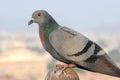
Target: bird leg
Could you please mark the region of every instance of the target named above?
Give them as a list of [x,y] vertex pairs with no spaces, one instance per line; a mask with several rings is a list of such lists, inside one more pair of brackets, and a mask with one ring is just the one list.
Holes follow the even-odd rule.
[[54,72],[54,73],[58,73],[59,71],[59,74],[63,72],[66,77],[71,78],[66,72],[65,69],[68,68],[74,68],[76,66],[73,64],[57,64],[56,67],[55,71]]
[[61,70],[67,68],[74,68],[76,66],[73,64],[57,64],[56,67],[57,72],[59,70]]

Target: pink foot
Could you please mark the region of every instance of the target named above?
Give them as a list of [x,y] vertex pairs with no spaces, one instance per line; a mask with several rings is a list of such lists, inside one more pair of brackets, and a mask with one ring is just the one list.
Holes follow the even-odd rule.
[[76,66],[73,64],[57,64],[56,67],[57,72],[59,70],[61,70],[67,68],[74,68]]

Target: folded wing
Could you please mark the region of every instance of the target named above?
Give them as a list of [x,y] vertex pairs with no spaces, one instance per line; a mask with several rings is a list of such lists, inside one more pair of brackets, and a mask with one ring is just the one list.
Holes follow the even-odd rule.
[[79,67],[87,70],[96,72],[106,74],[113,76],[115,76],[120,77],[120,69],[113,63],[109,57],[101,47],[86,37],[79,33],[71,29],[65,27],[61,27],[63,28],[60,28],[51,33],[49,37],[49,40],[54,49],[64,58],[65,58],[71,62],[71,63],[75,64]]

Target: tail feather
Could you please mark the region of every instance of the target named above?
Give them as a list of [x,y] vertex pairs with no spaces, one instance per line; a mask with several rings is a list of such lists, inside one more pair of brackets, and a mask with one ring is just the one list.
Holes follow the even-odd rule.
[[[101,73],[106,74],[113,76],[120,77],[120,68],[110,59],[108,55],[104,54],[106,55],[101,56],[98,60],[98,62],[97,60],[95,64],[99,67],[98,68],[101,66],[101,71],[100,69]],[[99,71],[100,70],[98,70],[98,71]]]
[[109,55],[108,57],[106,53],[105,55],[100,56],[94,63],[82,62],[77,62],[77,64],[76,65],[81,68],[87,70],[98,73],[100,73],[112,76],[119,77],[120,77],[120,68],[116,66],[118,65],[114,64],[114,63],[109,57]]

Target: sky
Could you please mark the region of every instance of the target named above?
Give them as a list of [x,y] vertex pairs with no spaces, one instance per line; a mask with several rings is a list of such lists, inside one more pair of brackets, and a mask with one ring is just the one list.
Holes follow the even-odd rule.
[[105,33],[117,33],[117,35],[120,31],[120,0],[1,0],[0,3],[0,31],[17,32],[22,33],[37,32],[38,30],[38,25],[36,24],[31,25],[30,27],[27,25],[29,20],[31,19],[31,16],[34,11],[39,10],[45,10],[49,12],[52,16],[60,25],[65,26],[71,28],[80,32],[86,32]]

